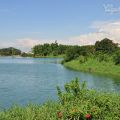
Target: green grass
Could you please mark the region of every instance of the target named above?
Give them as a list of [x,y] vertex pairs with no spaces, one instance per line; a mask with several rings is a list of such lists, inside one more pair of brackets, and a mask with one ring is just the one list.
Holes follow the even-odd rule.
[[[63,93],[59,87],[57,87],[58,93],[59,101],[53,102],[55,101],[46,102],[45,104],[41,105],[37,105],[31,104],[24,107],[16,106],[14,106],[7,110],[1,111],[0,112],[0,120],[120,120],[120,95],[113,93],[95,92],[97,91],[90,89],[89,91],[86,87],[86,83],[85,82],[81,83],[78,82],[78,79],[76,79],[68,83],[66,83],[64,87],[65,87],[65,89]],[[88,119],[85,118],[89,115],[90,118]]]
[[73,60],[69,62],[64,63],[64,66],[71,69],[79,71],[90,72],[100,74],[111,76],[113,76],[120,77],[120,65],[113,65],[115,64],[111,61],[107,62],[98,62],[97,60],[93,59],[89,59],[84,63],[80,63],[79,60],[75,59],[77,60]]
[[3,111],[0,112],[0,120],[55,120],[56,116],[56,112],[58,109],[59,105],[56,103],[50,102],[48,102],[43,105],[36,105],[30,104],[32,105],[27,105],[26,107],[14,106],[7,110]]

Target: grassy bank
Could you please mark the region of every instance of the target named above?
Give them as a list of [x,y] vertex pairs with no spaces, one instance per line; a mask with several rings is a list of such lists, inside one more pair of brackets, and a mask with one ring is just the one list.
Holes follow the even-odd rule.
[[59,87],[57,87],[59,101],[55,102],[48,102],[42,105],[29,105],[25,107],[15,106],[7,110],[1,111],[0,114],[0,120],[120,120],[120,96],[114,93],[105,93],[103,92],[101,93],[91,89],[92,90],[88,90],[86,87],[85,81],[84,83],[79,84],[79,82],[78,79],[74,80],[69,83],[65,84],[65,90],[63,93]]
[[118,77],[116,76],[120,77],[120,65],[113,65],[115,64],[111,61],[107,62],[102,61],[104,62],[100,62],[95,59],[90,59],[88,60],[84,63],[80,63],[80,61],[76,59],[77,60],[73,60],[69,62],[64,63],[64,66],[71,69],[79,71],[89,72],[94,73],[106,75],[110,76],[114,76]]

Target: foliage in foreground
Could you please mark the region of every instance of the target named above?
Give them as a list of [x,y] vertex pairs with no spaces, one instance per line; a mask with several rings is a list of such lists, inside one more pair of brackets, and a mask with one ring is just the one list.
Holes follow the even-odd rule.
[[80,86],[78,79],[76,79],[67,84],[65,84],[65,92],[62,93],[58,86],[58,94],[61,104],[63,105],[64,111],[62,111],[64,115],[64,119],[68,119],[68,118],[72,120],[84,120],[88,119],[95,120],[119,120],[120,118],[120,96],[114,95],[116,94],[103,93],[99,93],[94,90],[88,90],[86,87],[86,85],[84,81]]
[[84,82],[80,85],[79,83],[78,79],[72,81],[69,83],[65,84],[65,90],[63,93],[59,87],[57,87],[57,88],[59,99],[59,101],[55,103],[56,102],[48,102],[40,106],[41,105],[29,105],[25,107],[14,106],[8,110],[1,112],[0,113],[0,120],[120,120],[120,96],[116,94],[112,93],[113,94],[105,93],[99,93],[91,89],[92,90],[87,90],[85,82]]

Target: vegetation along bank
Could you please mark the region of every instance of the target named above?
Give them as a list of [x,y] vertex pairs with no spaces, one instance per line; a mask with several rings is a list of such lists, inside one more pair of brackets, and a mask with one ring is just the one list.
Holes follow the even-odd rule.
[[21,50],[15,48],[9,47],[11,48],[6,48],[0,49],[0,55],[3,56],[9,56],[18,55],[24,57],[44,58],[64,58],[63,62],[62,60],[62,65],[63,63],[65,67],[76,70],[81,71],[96,73],[103,74],[107,75],[120,76],[120,48],[118,43],[113,43],[113,41],[107,38],[104,39],[96,42],[95,45],[80,46],[74,45],[66,45],[58,44],[56,40],[55,43],[48,44],[50,43],[40,44],[36,45],[32,48],[30,53],[21,52]]
[[[83,51],[79,50],[80,48],[77,49],[76,47],[69,50],[68,50],[65,58],[63,62],[64,66],[71,69],[79,71],[82,71],[96,73],[103,74],[111,76],[115,76],[120,77],[120,48],[118,44],[111,42],[113,41],[106,38],[101,41],[97,41],[94,46],[85,46],[84,50]],[[77,52],[74,52],[75,51]]]

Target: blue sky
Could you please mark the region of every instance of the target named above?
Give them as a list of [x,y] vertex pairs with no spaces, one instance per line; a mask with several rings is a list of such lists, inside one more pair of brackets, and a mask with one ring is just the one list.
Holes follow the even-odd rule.
[[[56,40],[60,43],[65,44],[76,44],[83,45],[88,43],[89,44],[94,44],[95,40],[101,39],[105,37],[109,37],[117,42],[120,42],[119,39],[118,33],[120,32],[120,0],[0,0],[0,48],[4,47],[15,46],[24,50],[28,50],[34,45],[39,43],[52,42]],[[112,33],[109,33],[108,29],[112,31]]]

